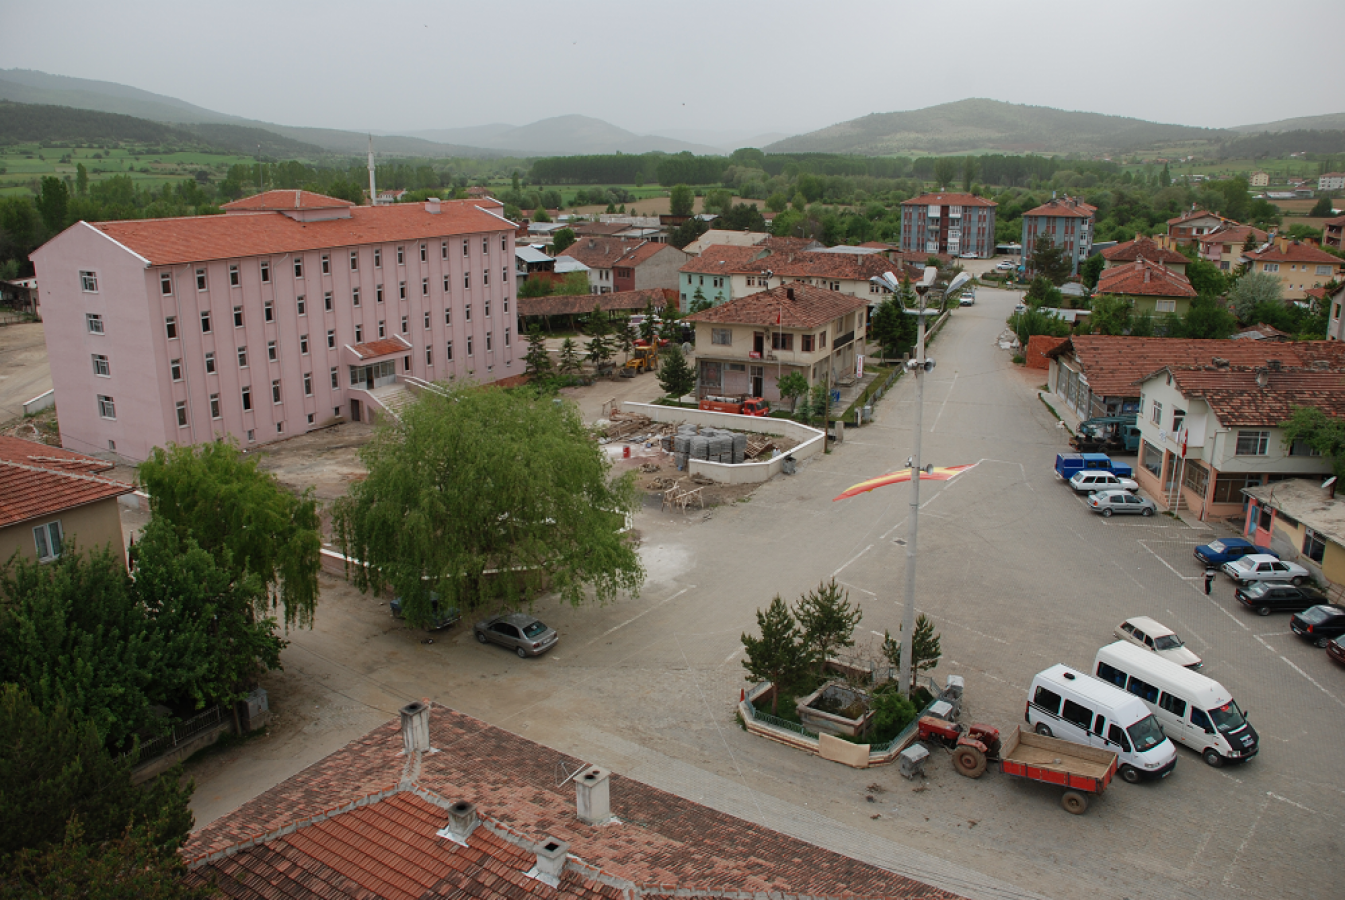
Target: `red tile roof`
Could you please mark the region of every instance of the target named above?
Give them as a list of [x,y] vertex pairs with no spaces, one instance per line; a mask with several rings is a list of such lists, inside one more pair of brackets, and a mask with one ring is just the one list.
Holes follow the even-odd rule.
[[118,496],[134,491],[134,485],[99,477],[95,474],[112,468],[112,463],[42,444],[9,437],[0,437],[0,527],[13,525]]
[[1205,218],[1212,218],[1231,225],[1239,224],[1234,221],[1223,217],[1211,212],[1194,209],[1177,217],[1169,219],[1166,224],[1170,226],[1179,225],[1189,221]]
[[353,345],[351,348],[361,360],[399,353],[403,353],[412,349],[412,345],[406,340],[398,335],[392,337]]
[[668,244],[656,242],[590,236],[579,241],[564,250],[557,256],[568,256],[578,260],[590,268],[609,269],[615,266],[636,267],[662,251],[671,250],[676,253],[682,253]]
[[[756,275],[769,269],[775,278],[790,279],[867,280],[892,269],[892,264],[883,253],[846,253],[782,250],[772,251],[767,244],[750,247],[712,246],[680,267],[679,271],[691,274],[731,275]],[[921,263],[932,254],[915,254]]]
[[1139,258],[1132,263],[1103,270],[1099,276],[1095,292],[1102,294],[1117,294],[1166,297],[1195,297],[1197,293],[1185,275],[1144,258]]
[[1202,235],[1196,237],[1196,241],[1202,245],[1212,243],[1229,244],[1239,248],[1245,243],[1249,234],[1252,236],[1254,242],[1259,245],[1267,241],[1269,236],[1266,232],[1249,225],[1232,225],[1230,226],[1221,226],[1213,232]]
[[657,288],[630,291],[612,292],[605,294],[559,295],[531,298],[517,297],[519,316],[581,315],[591,312],[596,305],[605,311],[638,312],[651,305],[657,310],[677,301],[678,292],[672,289]]
[[1224,359],[1236,366],[1261,366],[1272,360],[1280,360],[1284,365],[1303,368],[1323,364],[1333,369],[1345,369],[1345,341],[1309,341],[1289,343],[1242,340],[1198,340],[1096,335],[1074,335],[1057,347],[1045,352],[1047,358],[1056,358],[1073,352],[1095,396],[1137,397],[1136,381],[1163,366],[1187,366],[1211,364],[1214,358]]
[[[213,876],[224,896],[240,898],[510,898],[637,898],[662,894],[694,897],[724,891],[839,897],[952,898],[951,894],[613,774],[609,785],[614,821],[593,827],[577,820],[573,784],[556,785],[555,771],[581,769],[578,760],[443,707],[430,706],[430,744],[441,752],[403,756],[398,722],[391,722],[355,741],[193,834],[183,852],[199,885]],[[557,889],[526,875],[535,863],[534,847],[547,838],[570,845]],[[445,806],[458,800],[475,804],[481,822],[463,845],[435,834],[449,822]]]
[[[245,211],[319,209],[326,209],[342,207],[353,207],[355,204],[345,200],[302,190],[271,190],[253,196],[222,204],[221,208],[227,211]],[[389,192],[379,192],[381,196]]]
[[683,318],[683,322],[697,322],[778,326],[783,328],[804,329],[817,328],[847,313],[867,307],[869,300],[868,296],[857,297],[810,285],[795,282],[732,300],[718,306]]
[[1134,240],[1120,243],[1101,252],[1104,259],[1114,262],[1130,262],[1141,258],[1160,263],[1184,265],[1190,261],[1187,257],[1176,251],[1164,248],[1148,237],[1137,236]]
[[477,207],[477,201],[443,201],[438,214],[427,213],[424,204],[401,204],[377,207],[350,207],[350,217],[301,222],[279,212],[245,212],[226,215],[81,223],[107,235],[155,265],[165,265],[269,255],[486,232],[512,232],[514,225]]
[[[1320,371],[1300,368],[1265,371],[1263,367],[1237,366],[1218,368],[1212,366],[1166,367],[1150,374],[1146,379],[1169,372],[1174,384],[1186,398],[1203,398],[1223,426],[1245,426],[1274,427],[1289,419],[1297,407],[1314,407],[1335,418],[1345,418],[1345,373],[1338,371]],[[1263,377],[1267,385],[1261,386],[1257,377]]]
[[1096,212],[1097,208],[1077,199],[1066,197],[1067,198],[1054,199],[1023,214],[1023,216],[1091,218]]
[[1260,250],[1247,252],[1246,256],[1253,261],[1267,263],[1304,263],[1327,264],[1338,267],[1344,264],[1341,259],[1310,244],[1294,241],[1283,241],[1277,240],[1269,246]]
[[939,192],[922,194],[904,202],[900,205],[965,206],[995,207],[998,203],[969,193],[947,193]]
[[[679,272],[694,274],[727,275],[741,272],[759,258],[763,258],[767,255],[760,246],[712,245],[707,247],[697,256],[691,258],[679,268]],[[756,271],[764,270],[767,266],[763,264]]]

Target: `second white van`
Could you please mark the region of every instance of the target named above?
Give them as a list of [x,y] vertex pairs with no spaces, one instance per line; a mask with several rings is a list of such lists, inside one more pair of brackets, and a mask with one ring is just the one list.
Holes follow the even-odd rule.
[[1140,699],[1087,674],[1058,664],[1036,675],[1029,689],[1024,721],[1038,733],[1109,750],[1118,753],[1120,776],[1128,782],[1167,777],[1176,765],[1176,749],[1164,735],[1154,716]]
[[1218,768],[1228,761],[1245,761],[1255,756],[1259,749],[1259,737],[1230,693],[1216,681],[1125,642],[1118,642],[1100,648],[1095,658],[1094,671],[1098,678],[1122,688],[1141,699],[1154,714],[1168,737],[1195,750],[1207,764]]

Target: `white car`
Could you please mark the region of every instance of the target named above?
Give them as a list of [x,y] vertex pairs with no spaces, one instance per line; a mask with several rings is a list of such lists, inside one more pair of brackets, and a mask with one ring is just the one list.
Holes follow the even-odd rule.
[[1282,560],[1267,554],[1251,554],[1223,564],[1222,570],[1240,586],[1255,582],[1289,582],[1297,586],[1312,581],[1311,573],[1304,567],[1295,563]]
[[1016,264],[1010,261],[1006,260],[997,264],[995,268],[999,271],[1009,271],[1017,268]]
[[1116,490],[1136,491],[1140,488],[1134,480],[1117,476],[1111,472],[1091,470],[1080,470],[1071,477],[1069,483],[1072,489],[1078,493],[1090,493],[1095,491]]
[[1188,649],[1180,638],[1168,628],[1149,617],[1143,616],[1134,616],[1122,622],[1114,631],[1116,637],[1151,651],[1161,658],[1165,659],[1187,668],[1198,669],[1203,665],[1201,658]]

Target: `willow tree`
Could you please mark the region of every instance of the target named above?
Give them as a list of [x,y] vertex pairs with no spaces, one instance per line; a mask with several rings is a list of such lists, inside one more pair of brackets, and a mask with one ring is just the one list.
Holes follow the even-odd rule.
[[268,589],[259,595],[257,614],[265,615],[270,609],[282,609],[285,625],[311,626],[317,601],[321,543],[316,505],[310,491],[298,496],[281,486],[272,475],[258,470],[256,458],[246,458],[234,443],[219,441],[199,445],[157,448],[139,468],[139,479],[150,496],[152,513],[170,523],[181,540],[189,540],[215,558],[217,563],[235,574],[235,581],[248,574],[258,576]]
[[575,407],[522,393],[461,384],[426,393],[402,411],[402,422],[382,425],[360,454],[369,474],[333,506],[333,524],[342,551],[353,560],[350,577],[362,591],[390,588],[403,599],[403,613],[412,625],[430,621],[433,594],[441,605],[460,609],[516,607],[549,588],[574,605],[590,596],[603,603],[622,591],[637,593],[645,575],[634,548],[621,531],[626,518],[638,505],[633,475],[609,481],[609,461],[584,427]]

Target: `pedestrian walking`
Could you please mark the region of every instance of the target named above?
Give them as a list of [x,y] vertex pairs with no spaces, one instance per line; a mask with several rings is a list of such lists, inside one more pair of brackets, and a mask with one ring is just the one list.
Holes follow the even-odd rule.
[[1207,567],[1204,574],[1204,592],[1207,597],[1211,594],[1211,586],[1216,574],[1214,568],[1211,567]]

